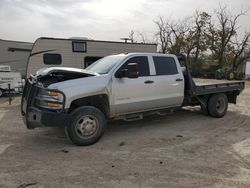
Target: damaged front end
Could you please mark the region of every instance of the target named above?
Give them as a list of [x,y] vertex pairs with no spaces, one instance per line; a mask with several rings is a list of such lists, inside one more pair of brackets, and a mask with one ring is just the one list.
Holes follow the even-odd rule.
[[27,80],[24,89],[22,97],[21,106],[21,113],[23,117],[24,122],[29,130],[37,127],[52,126],[67,126],[70,121],[70,116],[64,108],[66,98],[63,92],[55,89],[49,89],[48,86],[52,84],[69,80],[76,79],[98,75],[81,69],[52,67],[39,70],[35,76],[31,75]]
[[52,84],[69,80],[77,79],[87,77],[96,76],[100,74],[97,74],[97,73],[81,69],[72,68],[60,67],[52,67],[48,68],[40,69],[41,70],[37,71],[36,77],[37,81],[45,87],[47,87]]

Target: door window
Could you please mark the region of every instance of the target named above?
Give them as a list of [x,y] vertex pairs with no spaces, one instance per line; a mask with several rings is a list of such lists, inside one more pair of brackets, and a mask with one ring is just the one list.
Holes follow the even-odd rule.
[[150,71],[149,66],[148,57],[146,56],[136,56],[138,57],[133,57],[126,61],[120,69],[126,69],[126,66],[130,63],[136,63],[137,65],[138,70],[139,74],[139,77],[148,76],[150,75]]
[[171,75],[178,74],[178,70],[177,69],[175,59],[171,57],[154,56],[153,58],[156,72],[156,75]]

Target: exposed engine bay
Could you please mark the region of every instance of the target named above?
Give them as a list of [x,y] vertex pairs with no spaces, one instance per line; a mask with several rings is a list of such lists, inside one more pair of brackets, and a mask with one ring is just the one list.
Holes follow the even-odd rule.
[[53,68],[49,68],[43,69],[38,71],[36,75],[36,80],[41,83],[44,87],[47,87],[52,84],[55,83],[61,82],[74,79],[82,78],[86,77],[95,76],[98,74],[86,71],[81,69],[67,68],[59,68],[55,67],[52,69]]

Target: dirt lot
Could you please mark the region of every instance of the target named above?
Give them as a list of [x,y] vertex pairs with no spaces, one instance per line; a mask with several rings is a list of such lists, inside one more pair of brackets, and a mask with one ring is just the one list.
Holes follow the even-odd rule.
[[247,89],[239,96],[237,105],[230,105],[227,115],[221,119],[217,119],[202,115],[198,108],[188,108],[168,116],[149,118],[139,121],[130,123],[122,122],[115,122],[109,125],[106,134],[97,144],[87,147],[77,147],[67,141],[62,130],[57,128],[47,128],[32,130],[26,130],[20,115],[20,97],[15,98],[12,105],[8,105],[7,98],[0,98],[0,187],[17,187],[24,183],[38,183],[29,187],[140,187],[250,187],[250,83],[247,83]]

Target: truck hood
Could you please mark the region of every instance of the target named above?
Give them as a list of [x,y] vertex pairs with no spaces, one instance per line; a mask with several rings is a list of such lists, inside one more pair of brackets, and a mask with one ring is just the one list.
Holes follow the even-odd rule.
[[77,79],[82,78],[99,76],[99,74],[98,73],[83,69],[74,68],[64,67],[48,67],[50,68],[45,68],[38,70],[35,76],[36,79],[39,83],[45,87],[48,87],[49,85],[61,82],[65,82],[65,81]]
[[60,82],[54,83],[48,86],[49,89],[54,89],[62,91],[65,95],[67,100],[65,100],[65,108],[69,108],[72,101],[79,99],[84,97],[97,95],[110,93],[111,89],[111,85],[110,83],[111,79],[111,75],[107,74],[102,74],[102,75],[87,77],[69,80],[62,82]]
[[99,75],[98,73],[84,69],[75,68],[67,67],[50,67],[48,68],[44,68],[40,69],[36,72],[36,76],[38,77],[47,75],[54,72],[72,72],[86,74]]

